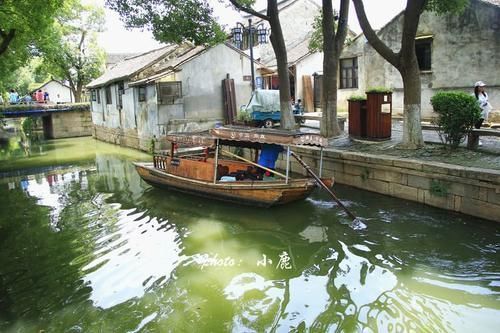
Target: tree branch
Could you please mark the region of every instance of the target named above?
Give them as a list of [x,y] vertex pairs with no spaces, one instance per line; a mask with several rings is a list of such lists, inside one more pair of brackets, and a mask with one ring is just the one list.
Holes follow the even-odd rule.
[[2,38],[2,40],[0,44],[0,55],[1,55],[8,50],[7,49],[12,40],[14,39],[16,31],[15,29],[10,29],[8,33],[4,33],[6,32],[2,30],[0,30],[1,34],[0,35]]
[[411,1],[408,1],[407,6],[404,13],[403,34],[401,42],[401,53],[410,52],[415,53],[414,48],[415,38],[418,27],[420,16],[424,9],[427,0],[415,0]]
[[269,21],[269,16],[262,14],[251,8],[244,6],[241,4],[236,0],[230,0],[230,2],[233,6],[242,11],[252,15],[260,18],[264,20]]
[[352,0],[354,4],[358,19],[361,27],[365,36],[369,42],[372,47],[385,59],[395,67],[398,68],[400,67],[399,55],[390,49],[377,35],[372,28],[367,18],[364,8],[362,0]]
[[347,34],[348,26],[347,22],[349,13],[349,0],[341,0],[339,17],[339,21],[335,37],[336,44],[335,47],[337,52],[340,53],[339,51],[343,48]]

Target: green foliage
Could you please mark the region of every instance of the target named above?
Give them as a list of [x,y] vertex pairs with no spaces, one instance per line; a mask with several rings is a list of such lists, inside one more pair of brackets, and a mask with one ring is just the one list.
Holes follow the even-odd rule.
[[[308,48],[310,52],[323,52],[323,43],[322,20],[322,16],[323,14],[321,10],[318,15],[314,17],[314,20],[312,26],[312,33],[309,41]],[[346,36],[345,45],[348,45],[353,41],[348,37]],[[335,20],[334,25],[334,29],[337,30],[337,23]],[[335,11],[333,15],[338,15]]]
[[[0,89],[6,89],[10,88],[3,81],[10,79],[16,69],[25,65],[30,57],[37,54],[39,46],[50,39],[51,32],[55,18],[61,13],[61,9],[74,0],[2,0],[0,3]],[[7,36],[13,36],[12,40]]]
[[206,44],[213,45],[225,40],[226,36],[222,28],[217,22],[213,14],[213,10],[209,2],[205,0],[185,0],[181,1],[175,0],[106,0],[106,5],[118,12],[128,28],[144,28],[152,31],[154,37],[159,41],[166,42],[181,43],[187,41],[194,43],[196,45],[202,45]]
[[240,121],[251,121],[252,119],[251,114],[252,113],[244,109],[240,109],[238,113],[237,114],[237,120]]
[[480,119],[481,113],[480,107],[474,97],[463,92],[440,92],[431,97],[431,103],[435,112],[439,115],[434,122],[438,127],[438,131],[442,141],[453,149],[457,148],[471,130],[476,122]]
[[43,60],[39,57],[33,57],[28,63],[28,64],[19,68],[14,71],[9,75],[7,75],[0,79],[0,91],[7,91],[10,89],[15,89],[19,93],[20,97],[25,95],[37,88],[50,79],[50,76],[46,73],[41,73],[37,71]]
[[460,14],[466,8],[469,3],[469,0],[428,0],[425,9],[436,13],[439,15],[442,15],[448,13]]
[[323,43],[322,22],[322,17],[323,15],[321,10],[318,15],[314,17],[314,20],[312,26],[312,33],[311,38],[310,38],[308,47],[310,52],[319,52],[323,51]]
[[384,87],[369,87],[366,91],[366,93],[382,93],[386,94],[388,93],[392,93],[392,90],[390,88]]
[[155,137],[150,140],[149,151],[150,154],[154,154],[155,152],[155,147],[156,139]]
[[76,5],[71,8],[68,8],[64,17],[60,18],[55,24],[51,41],[44,44],[41,48],[44,60],[43,66],[37,69],[39,73],[50,73],[52,76],[69,81],[70,87],[72,88],[76,101],[80,101],[82,91],[83,87],[102,73],[104,69],[105,52],[97,46],[97,32],[103,31],[104,23],[104,9],[91,6]]
[[363,95],[351,95],[348,99],[348,101],[366,101],[367,99],[367,97]]
[[439,197],[446,197],[448,194],[449,184],[446,183],[438,180],[432,179],[430,183],[430,185],[429,192],[433,195]]
[[33,119],[30,117],[26,117],[22,122],[22,130],[24,134],[28,137],[30,137],[31,136],[35,125]]

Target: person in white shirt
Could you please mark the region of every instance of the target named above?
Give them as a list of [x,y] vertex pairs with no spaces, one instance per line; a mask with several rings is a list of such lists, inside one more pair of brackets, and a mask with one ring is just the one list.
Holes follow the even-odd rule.
[[488,119],[489,112],[490,112],[492,108],[488,100],[488,95],[485,90],[485,88],[486,84],[482,81],[477,81],[474,85],[474,94],[476,98],[481,109],[481,118],[475,125],[476,128],[479,129],[484,121]]
[[12,88],[9,94],[9,103],[12,104],[18,104],[19,100],[19,96],[17,92],[13,89]]

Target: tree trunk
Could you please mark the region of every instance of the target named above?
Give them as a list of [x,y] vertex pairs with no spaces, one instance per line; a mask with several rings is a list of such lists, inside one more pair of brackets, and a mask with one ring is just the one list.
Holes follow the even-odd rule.
[[402,143],[406,148],[415,149],[424,146],[424,142],[421,125],[421,86],[420,73],[416,57],[413,52],[413,59],[409,59],[409,61],[402,60],[402,67],[400,71],[403,80],[404,96],[404,111],[403,134],[403,139]]
[[280,84],[280,100],[281,122],[281,128],[289,130],[295,128],[295,122],[291,102],[290,86],[288,69],[287,52],[279,17],[279,13],[277,4],[277,0],[267,0],[267,15],[258,12],[236,0],[229,0],[236,8],[254,16],[258,17],[269,22],[271,29],[271,33],[270,38],[272,46],[276,56],[279,80]]
[[380,39],[372,28],[367,19],[362,0],[352,0],[354,4],[358,18],[364,34],[371,46],[386,60],[399,70],[403,80],[404,96],[404,113],[403,140],[402,144],[408,148],[413,149],[424,146],[421,125],[421,89],[420,72],[415,51],[415,38],[418,26],[420,16],[427,2],[426,0],[408,0],[404,13],[403,33],[401,39],[401,48],[398,54],[394,52]]
[[283,129],[290,130],[295,128],[295,122],[291,102],[290,85],[288,69],[287,53],[283,33],[281,28],[276,0],[268,0],[268,9],[267,9],[271,31],[270,40],[276,56],[280,89],[280,101],[281,123],[281,128]]
[[325,137],[332,137],[340,135],[341,131],[337,119],[337,81],[338,69],[337,65],[339,56],[332,50],[327,50],[325,46],[323,68],[323,90],[322,113],[322,120],[320,128],[320,134]]
[[68,80],[69,85],[75,99],[74,103],[75,102],[76,103],[80,101],[80,94],[79,96],[77,92],[78,88],[77,85],[76,87],[74,82],[71,78],[71,76],[69,72],[67,72]]
[[80,83],[78,83],[76,89],[74,93],[75,101],[75,103],[80,103],[82,100],[82,95],[83,85]]
[[341,3],[341,9],[339,23],[336,33],[334,25],[334,16],[332,2],[328,0],[323,0],[323,18],[322,22],[323,38],[323,50],[324,54],[323,67],[323,90],[322,113],[322,119],[320,129],[321,135],[325,137],[332,137],[340,135],[341,131],[337,119],[337,83],[339,58],[344,44],[347,31],[347,21],[349,1],[343,0]]
[[9,45],[11,43],[15,36],[16,30],[14,29],[9,30],[9,32],[7,33],[0,29],[0,35],[1,39],[0,48],[0,55],[1,55],[6,52]]

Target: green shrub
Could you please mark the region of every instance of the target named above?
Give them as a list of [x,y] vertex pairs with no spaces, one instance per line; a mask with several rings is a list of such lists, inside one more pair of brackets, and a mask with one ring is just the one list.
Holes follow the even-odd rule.
[[237,114],[237,120],[240,121],[251,121],[252,119],[251,112],[247,111],[244,109],[240,109]]
[[353,95],[348,98],[348,101],[365,101],[367,100],[366,96],[360,95]]
[[473,128],[474,124],[480,119],[481,111],[476,99],[471,95],[461,92],[440,92],[431,97],[431,103],[438,116],[433,122],[438,126],[438,132],[443,143],[448,145],[453,149],[457,148]]
[[371,87],[367,89],[366,93],[392,93],[392,90],[390,88],[384,87]]

